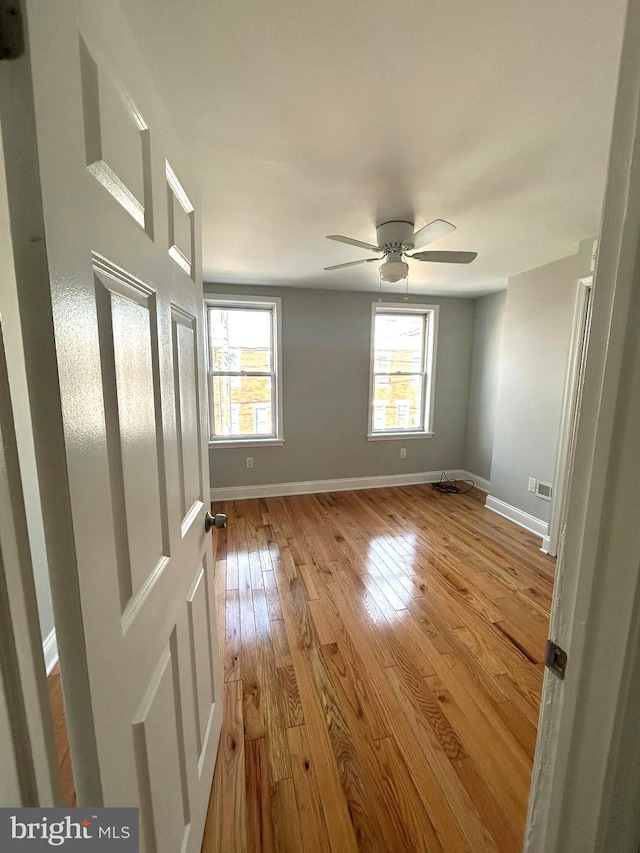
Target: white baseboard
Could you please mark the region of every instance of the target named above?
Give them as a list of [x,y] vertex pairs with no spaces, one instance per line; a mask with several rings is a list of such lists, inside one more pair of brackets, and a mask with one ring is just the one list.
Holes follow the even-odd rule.
[[545,522],[527,513],[492,496],[488,495],[485,506],[492,511],[512,521],[522,527],[544,539],[548,534],[548,524]]
[[458,479],[471,480],[474,482],[474,486],[480,490],[488,494],[490,490],[491,485],[489,481],[479,476],[467,471],[461,470],[462,471],[455,472]]
[[53,629],[43,642],[43,650],[47,676],[51,673],[53,669],[58,662],[58,652],[56,634],[55,629]]
[[542,537],[542,543],[540,549],[542,553],[548,554],[551,541],[550,536],[546,535]]
[[[230,500],[308,494],[336,491],[344,491],[432,483],[441,479],[442,471],[438,471],[375,476],[369,477],[335,479],[256,485],[211,488],[210,497],[211,501]],[[483,490],[481,483],[490,484],[460,469],[450,469],[445,472],[452,479],[473,479],[477,486]]]

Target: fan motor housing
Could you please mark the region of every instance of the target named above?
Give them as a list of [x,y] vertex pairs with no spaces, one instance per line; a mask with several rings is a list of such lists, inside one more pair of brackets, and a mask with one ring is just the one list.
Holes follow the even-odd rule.
[[380,224],[376,229],[377,243],[385,252],[385,254],[414,248],[412,237],[414,230],[414,223],[406,221],[391,221]]

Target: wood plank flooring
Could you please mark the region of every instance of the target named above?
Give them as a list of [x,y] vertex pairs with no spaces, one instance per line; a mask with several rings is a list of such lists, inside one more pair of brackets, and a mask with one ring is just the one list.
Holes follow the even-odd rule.
[[60,775],[59,779],[61,788],[62,800],[64,806],[69,808],[77,806],[75,786],[70,756],[66,719],[59,664],[56,665],[47,679],[49,695]]
[[483,508],[485,494],[441,495],[427,485],[386,489],[228,502],[213,507],[228,514],[229,527],[218,534],[215,575],[225,715],[202,853],[271,851],[351,853],[357,851],[448,853],[521,850],[536,731],[554,561],[539,552],[539,539]]

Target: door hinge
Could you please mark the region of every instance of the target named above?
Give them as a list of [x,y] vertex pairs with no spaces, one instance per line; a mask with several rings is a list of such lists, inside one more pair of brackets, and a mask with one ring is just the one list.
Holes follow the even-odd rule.
[[0,59],[15,59],[21,56],[25,51],[23,21],[20,7],[17,1],[0,0]]
[[546,643],[545,652],[545,666],[560,679],[563,680],[565,676],[567,661],[567,653],[558,645],[548,638]]

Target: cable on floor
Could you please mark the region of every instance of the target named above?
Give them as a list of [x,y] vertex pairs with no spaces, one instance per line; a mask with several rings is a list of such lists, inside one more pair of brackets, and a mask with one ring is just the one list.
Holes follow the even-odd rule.
[[[473,480],[451,480],[443,470],[440,481],[433,483],[432,487],[437,491],[448,494],[465,494],[469,492],[473,489],[475,484]],[[466,488],[462,488],[463,485],[468,487]]]

